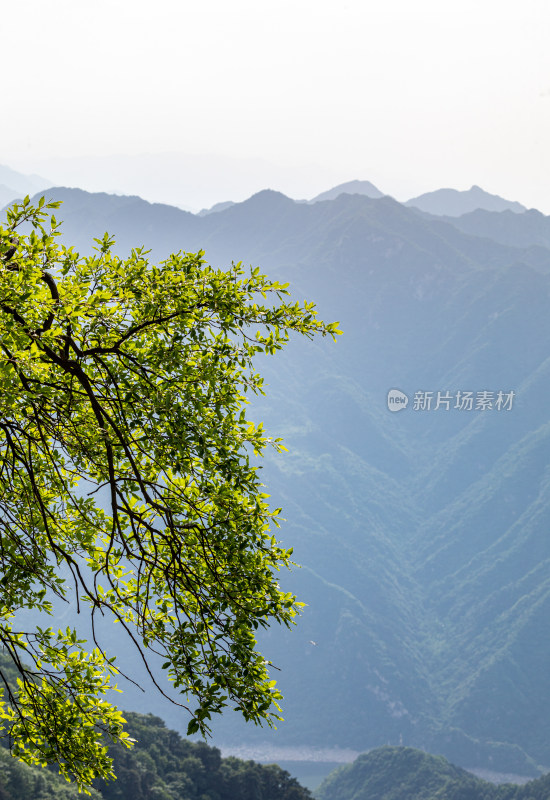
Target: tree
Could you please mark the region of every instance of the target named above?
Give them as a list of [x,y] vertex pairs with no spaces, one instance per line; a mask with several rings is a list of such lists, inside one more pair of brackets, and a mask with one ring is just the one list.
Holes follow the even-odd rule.
[[[280,695],[269,673],[269,664],[256,649],[255,631],[274,621],[290,626],[299,608],[294,596],[279,589],[276,571],[290,564],[291,550],[282,549],[270,531],[279,511],[270,511],[252,456],[282,445],[245,417],[246,394],[262,392],[262,378],[253,370],[253,357],[260,353],[274,354],[293,332],[336,336],[338,325],[319,322],[312,304],[289,303],[286,286],[271,282],[255,268],[247,276],[239,263],[222,272],[207,265],[202,254],[180,253],[152,266],[142,248],[123,260],[114,254],[110,236],[97,239],[94,256],[84,258],[58,242],[58,224],[52,212],[60,203],[40,201],[35,208],[27,198],[7,211],[7,226],[0,228],[0,519],[0,644],[17,668],[17,683],[0,669],[5,687],[1,713],[14,755],[31,764],[57,762],[62,773],[86,788],[94,776],[107,777],[113,773],[104,738],[130,744],[120,712],[104,698],[118,670],[95,638],[90,651],[74,630],[20,629],[17,614],[21,608],[51,614],[53,596],[68,599],[72,591],[93,618],[108,613],[126,631],[147,666],[150,653],[162,654],[168,676],[191,714],[188,732],[208,733],[211,715],[231,703],[251,722],[272,724],[278,717]],[[61,567],[70,570],[71,581],[61,578]],[[107,504],[97,498],[107,492]]]

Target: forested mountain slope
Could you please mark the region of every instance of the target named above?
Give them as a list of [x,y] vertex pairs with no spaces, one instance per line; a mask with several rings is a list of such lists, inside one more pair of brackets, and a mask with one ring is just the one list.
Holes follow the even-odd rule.
[[[219,750],[204,744],[183,739],[174,731],[168,730],[158,717],[131,713],[127,715],[127,728],[137,743],[129,750],[120,746],[112,747],[111,754],[117,779],[109,782],[97,781],[92,793],[92,800],[149,800],[154,797],[166,800],[309,800],[311,793],[277,765],[264,765],[231,757],[222,759]],[[0,747],[0,797],[4,800],[71,800],[81,796],[75,784],[69,783],[52,770],[39,767],[30,767],[12,758],[4,747]]]
[[105,800],[148,800],[152,797],[160,797],[164,800],[251,800],[308,800],[311,796],[309,790],[301,786],[298,781],[276,765],[264,765],[231,757],[222,758],[219,750],[202,742],[192,742],[179,736],[175,731],[167,729],[161,719],[154,715],[126,714],[128,730],[137,743],[131,750],[118,746],[111,749],[117,780],[108,783],[98,782],[97,788]]
[[411,748],[386,746],[359,756],[354,763],[340,768],[329,775],[316,792],[317,800],[546,800],[550,795],[550,775],[531,781],[524,785],[507,784],[496,786],[454,766],[442,757],[433,756]]
[[[282,504],[287,521],[280,533],[304,568],[282,579],[308,604],[298,628],[290,632],[271,630],[262,638],[266,654],[283,670],[276,674],[285,695],[285,721],[272,740],[286,744],[364,748],[401,743],[439,751],[461,764],[535,774],[537,764],[550,765],[550,544],[549,396],[550,380],[549,250],[526,234],[507,244],[459,230],[454,223],[429,218],[390,199],[345,195],[308,206],[267,191],[219,212],[201,217],[134,198],[92,195],[74,190],[50,190],[47,194],[66,201],[60,212],[67,241],[85,253],[94,237],[113,232],[120,253],[143,244],[157,260],[178,249],[205,250],[207,259],[220,267],[233,259],[259,266],[274,278],[289,279],[294,296],[317,301],[322,317],[340,320],[344,334],[338,344],[293,342],[286,355],[259,365],[269,385],[267,398],[255,404],[251,415],[264,419],[270,432],[284,436],[290,453],[270,459],[263,470],[276,507]],[[238,725],[232,712],[214,729],[218,742],[266,740],[272,734]],[[156,697],[129,689],[123,705],[160,713]],[[395,414],[388,410],[387,393],[395,388],[409,396],[407,408]],[[183,730],[186,722],[165,708],[170,724]],[[530,219],[529,213],[512,215],[517,221]]]

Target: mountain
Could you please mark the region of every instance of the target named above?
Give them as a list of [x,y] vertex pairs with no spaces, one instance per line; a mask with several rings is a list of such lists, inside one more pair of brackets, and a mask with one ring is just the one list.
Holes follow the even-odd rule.
[[423,194],[407,201],[404,205],[414,207],[434,215],[457,217],[479,209],[498,212],[509,211],[520,214],[527,210],[518,202],[508,201],[498,196],[487,193],[478,186],[474,185],[468,191],[462,191],[446,188]]
[[442,800],[532,800],[546,800],[550,795],[550,774],[521,786],[510,784],[496,786],[453,765],[441,756],[434,756],[411,748],[386,746],[359,756],[354,763],[340,768],[329,775],[315,793],[318,800]]
[[366,196],[372,198],[378,198],[383,197],[383,193],[369,181],[353,180],[348,182],[340,184],[312,198],[308,203],[314,203],[322,201],[335,199],[342,194],[357,194]]
[[222,758],[219,750],[200,742],[192,742],[179,736],[175,731],[167,729],[162,720],[156,716],[125,713],[126,728],[137,744],[130,750],[121,746],[111,747],[110,752],[117,781],[107,783],[98,780],[96,787],[104,800],[148,800],[154,796],[167,800],[256,800],[309,800],[311,793],[287,772],[274,764],[264,765],[231,757]]
[[241,200],[266,187],[283,187],[292,196],[302,194],[304,185],[318,188],[310,191],[317,191],[334,183],[336,173],[329,167],[312,163],[279,163],[262,158],[226,156],[214,153],[197,153],[168,152],[162,153],[117,154],[76,157],[65,156],[34,160],[35,168],[40,172],[52,177],[56,185],[84,188],[91,192],[106,192],[127,195],[138,195],[152,202],[169,203],[180,208],[189,209],[209,208],[223,197]]
[[215,213],[225,210],[231,206],[234,205],[234,201],[225,201],[217,203],[210,208],[206,209],[202,209],[198,214],[200,216],[204,216],[208,214]]
[[[450,222],[426,216],[393,200],[345,193],[325,202],[302,204],[267,190],[217,213],[199,216],[132,197],[92,195],[77,190],[51,189],[64,203],[60,213],[66,240],[85,254],[105,229],[116,235],[118,253],[143,244],[157,260],[173,251],[205,249],[207,259],[220,267],[236,259],[260,267],[275,279],[289,280],[293,296],[315,300],[324,319],[340,321],[344,334],[338,343],[291,341],[286,353],[257,364],[266,379],[267,397],[251,405],[250,416],[264,420],[268,431],[283,436],[290,453],[265,459],[263,474],[275,507],[282,506],[287,521],[279,533],[302,566],[280,580],[308,604],[295,631],[269,630],[261,639],[262,650],[281,670],[274,673],[284,693],[284,722],[275,733],[249,728],[231,712],[215,723],[215,741],[223,745],[272,743],[295,752],[323,748],[365,750],[390,742],[438,751],[458,764],[534,776],[550,762],[550,648],[547,621],[550,614],[550,472],[548,468],[550,372],[550,249],[507,244],[464,232]],[[183,730],[187,721],[149,690],[145,694],[126,683],[124,705],[164,715],[173,727]],[[101,632],[102,642],[147,685],[115,628],[106,621]],[[409,401],[398,414],[388,409],[388,390],[399,390]],[[73,608],[59,610],[60,625],[78,621]]]
[[36,174],[28,175],[22,174],[4,165],[0,165],[0,205],[3,206],[17,198],[21,198],[27,195],[32,195],[52,185],[50,181]]
[[0,183],[0,206],[4,207],[5,206],[15,199],[21,196],[16,190],[10,187]]
[[510,246],[526,248],[550,248],[550,218],[535,209],[528,210],[521,214],[515,213],[509,210],[497,212],[479,209],[458,217],[439,217],[467,234],[486,238]]

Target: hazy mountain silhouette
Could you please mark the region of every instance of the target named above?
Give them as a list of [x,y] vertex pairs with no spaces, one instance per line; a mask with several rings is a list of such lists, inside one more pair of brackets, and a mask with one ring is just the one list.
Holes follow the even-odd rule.
[[217,203],[208,209],[203,209],[199,212],[199,216],[204,216],[208,214],[215,213],[225,210],[231,206],[234,205],[234,201],[225,201]]
[[439,189],[408,200],[405,205],[414,207],[434,215],[457,217],[470,212],[480,209],[499,212],[508,210],[518,214],[523,212],[527,209],[519,203],[506,200],[496,195],[489,194],[478,186],[474,185],[468,191],[460,191],[453,189]]
[[18,198],[22,198],[27,195],[32,195],[52,185],[52,182],[38,175],[33,174],[27,175],[16,171],[4,165],[0,165],[0,205],[4,206],[10,202]]
[[331,200],[335,199],[342,194],[357,194],[366,196],[372,198],[380,198],[384,196],[382,192],[370,182],[365,180],[353,180],[348,182],[343,183],[317,195],[308,202],[313,203],[326,200]]
[[169,203],[186,210],[209,208],[221,199],[240,200],[265,187],[284,187],[292,196],[302,193],[304,185],[316,187],[311,193],[336,182],[335,172],[329,167],[315,164],[285,164],[258,157],[232,157],[214,153],[198,153],[169,152],[165,153],[117,154],[75,157],[67,156],[45,158],[35,161],[38,171],[51,177],[57,185],[85,188],[89,191],[141,196],[152,202]]

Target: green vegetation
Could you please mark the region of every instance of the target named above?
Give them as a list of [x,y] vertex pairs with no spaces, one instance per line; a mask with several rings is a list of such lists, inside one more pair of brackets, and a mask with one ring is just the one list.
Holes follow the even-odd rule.
[[[31,767],[12,757],[6,749],[0,747],[0,799],[5,800],[74,800],[83,796],[78,793],[77,786],[73,783],[69,783],[64,779],[48,770],[40,767]],[[93,788],[91,792],[91,800],[101,800],[101,795]]]
[[[309,800],[310,792],[299,784],[297,780],[276,765],[264,765],[235,758],[222,758],[216,748],[182,739],[176,732],[168,730],[158,717],[126,713],[128,731],[136,740],[136,744],[131,750],[118,744],[109,748],[117,777],[115,781],[97,781],[91,790],[92,800],[190,800]],[[29,766],[11,757],[5,749],[0,747],[0,800],[74,800],[78,795],[77,787],[47,769]]]
[[434,756],[411,748],[386,746],[359,756],[353,763],[339,768],[329,775],[316,792],[317,800],[547,800],[550,795],[550,775],[529,782],[522,786],[507,784],[498,786],[481,779],[451,764],[441,756]]
[[[5,692],[0,712],[14,755],[30,764],[58,763],[61,772],[85,789],[95,776],[113,776],[105,741],[132,744],[119,712],[105,697],[118,670],[99,644],[90,650],[74,628],[55,630],[42,621],[52,610],[52,597],[77,598],[78,609],[87,607],[93,622],[106,615],[116,621],[146,665],[152,654],[163,657],[165,671],[191,716],[187,732],[208,733],[211,716],[231,704],[249,721],[270,723],[279,718],[280,693],[256,644],[256,631],[275,621],[289,627],[299,608],[293,594],[280,589],[276,572],[290,564],[291,550],[281,548],[269,530],[279,511],[271,511],[251,455],[282,446],[244,416],[245,396],[262,393],[262,380],[253,368],[254,357],[279,351],[293,332],[336,336],[337,326],[319,321],[311,304],[287,303],[285,286],[236,265],[225,271],[211,269],[200,254],[176,253],[155,267],[141,248],[124,260],[113,254],[113,241],[106,233],[91,256],[84,257],[59,243],[54,202],[31,205],[28,199],[7,211],[7,226],[0,229],[0,576],[1,588],[0,643],[18,671],[16,683],[4,674]],[[41,626],[22,627],[20,610],[33,611]]]
[[118,781],[106,783],[100,781],[96,785],[105,800],[148,800],[152,797],[168,800],[256,800],[307,800],[311,795],[298,781],[276,765],[264,765],[231,757],[221,758],[219,750],[204,744],[183,739],[175,732],[167,729],[158,717],[126,713],[127,729],[138,742],[132,751],[117,745],[110,749]]

